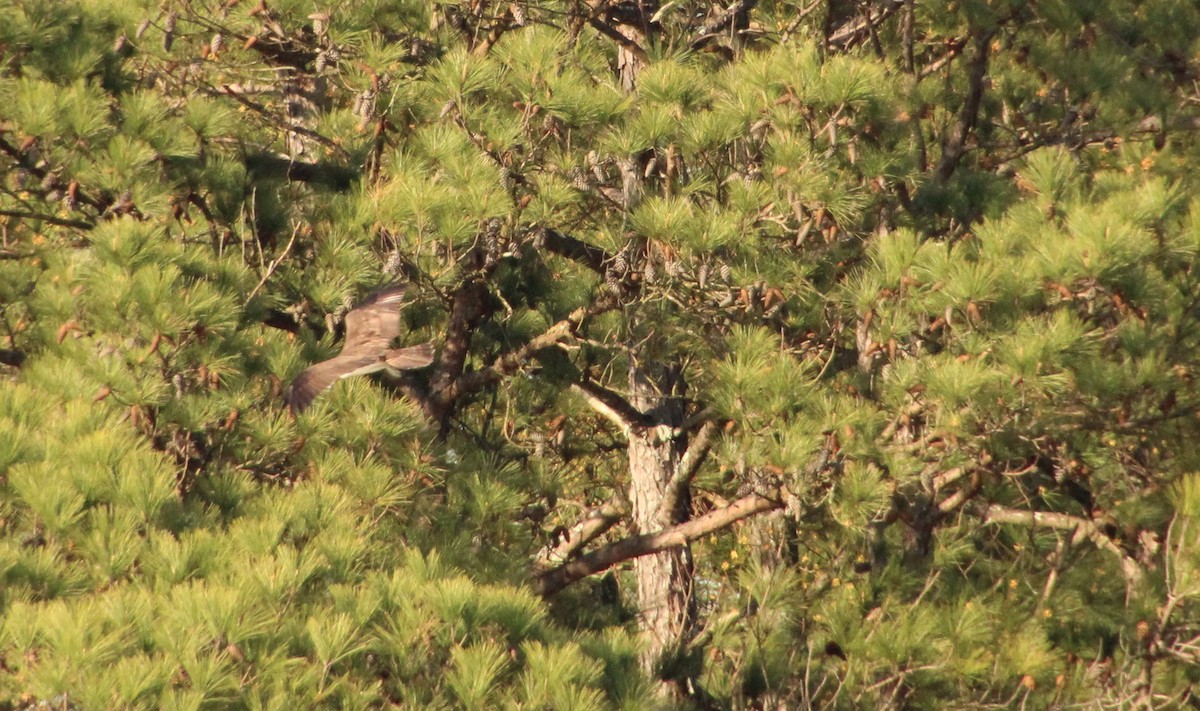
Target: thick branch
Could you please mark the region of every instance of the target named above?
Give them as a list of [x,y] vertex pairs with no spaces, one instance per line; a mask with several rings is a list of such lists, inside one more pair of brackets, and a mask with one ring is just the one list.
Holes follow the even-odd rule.
[[295,121],[284,122],[268,107],[258,102],[252,101],[226,87],[209,89],[211,94],[218,96],[223,95],[229,97],[274,123],[276,127],[282,130],[295,132],[316,141],[337,154],[345,157],[349,155],[347,150],[329,138]]
[[302,161],[286,157],[267,154],[246,155],[245,161],[246,167],[252,174],[276,177],[283,177],[290,181],[324,185],[339,191],[348,190],[361,176],[360,171],[350,167],[326,163]]
[[862,17],[841,26],[828,37],[828,46],[833,49],[846,50],[869,38],[877,27],[904,6],[906,0],[886,0],[878,6],[869,9],[866,17]]
[[1062,513],[1013,509],[992,503],[982,513],[985,522],[990,522],[1042,527],[1074,532],[1090,540],[1097,546],[1117,556],[1127,580],[1135,581],[1141,578],[1141,570],[1138,565],[1113,538],[1105,534],[1095,521]]
[[713,19],[700,27],[696,34],[696,38],[691,43],[692,49],[699,49],[709,42],[713,37],[731,30],[735,31],[745,27],[747,15],[757,4],[757,0],[738,0],[725,9]]
[[527,343],[497,358],[490,366],[464,376],[455,383],[453,391],[455,398],[465,393],[474,391],[503,377],[514,373],[527,363],[532,356],[539,351],[553,346],[572,335],[586,319],[592,316],[615,308],[617,304],[615,297],[606,295],[602,297],[595,303],[580,307],[567,316]]
[[0,215],[24,219],[41,221],[60,226],[77,228],[78,229],[92,229],[95,225],[91,222],[84,220],[78,220],[66,218],[62,218],[47,214],[29,212],[12,210],[0,209]]
[[445,427],[459,393],[458,383],[461,378],[473,335],[477,327],[492,311],[488,289],[481,279],[471,279],[460,286],[453,295],[446,337],[430,383],[430,396],[424,404],[426,414]]
[[967,139],[977,121],[980,107],[985,88],[985,77],[988,70],[990,46],[995,30],[978,31],[973,37],[972,52],[968,65],[968,92],[955,123],[943,145],[942,155],[934,172],[934,180],[944,184],[954,173],[964,153]]
[[648,62],[649,58],[644,49],[637,43],[607,23],[597,18],[591,18],[588,23],[596,30],[614,40],[637,59],[641,62]]
[[782,501],[752,493],[735,501],[725,507],[711,511],[703,516],[653,533],[633,536],[600,548],[552,570],[538,575],[534,582],[535,589],[542,596],[554,595],[571,583],[635,558],[656,553],[680,546],[727,527],[738,521],[763,512],[784,508]]
[[628,400],[611,390],[589,380],[585,380],[575,384],[574,388],[583,395],[589,406],[608,419],[628,438],[634,430],[647,426],[651,424],[647,417],[631,405]]
[[25,353],[21,351],[10,349],[0,349],[0,364],[18,367],[22,365],[26,357]]
[[663,497],[656,517],[663,521],[668,513],[676,510],[681,496],[694,477],[700,466],[705,461],[713,443],[714,436],[718,428],[716,423],[710,420],[704,423],[684,453],[676,470],[664,488]]
[[544,571],[561,564],[576,555],[581,549],[616,525],[626,514],[629,505],[621,496],[615,496],[606,503],[590,512],[588,516],[578,522],[569,529],[557,545],[547,546],[536,557],[534,565],[536,571]]
[[579,263],[600,274],[604,273],[606,264],[612,257],[603,249],[568,235],[549,228],[544,228],[540,236],[546,249],[557,255]]

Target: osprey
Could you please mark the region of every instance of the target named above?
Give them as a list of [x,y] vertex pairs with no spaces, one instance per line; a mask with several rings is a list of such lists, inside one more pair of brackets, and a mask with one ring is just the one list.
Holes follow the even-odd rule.
[[401,371],[424,368],[433,362],[433,347],[429,343],[403,348],[391,348],[391,341],[401,333],[401,320],[398,306],[406,292],[406,286],[386,287],[352,309],[345,315],[345,337],[343,347],[339,355],[309,367],[295,379],[285,394],[285,399],[292,412],[299,412],[309,406],[316,396],[328,388],[338,379],[381,371],[396,375]]

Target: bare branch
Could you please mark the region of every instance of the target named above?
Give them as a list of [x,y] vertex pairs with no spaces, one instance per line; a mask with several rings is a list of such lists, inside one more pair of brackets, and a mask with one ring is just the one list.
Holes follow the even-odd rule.
[[605,265],[612,257],[603,249],[561,232],[548,228],[544,228],[539,235],[546,249],[553,253],[584,265],[596,273],[603,274],[605,270]]
[[738,0],[727,7],[713,19],[700,27],[696,33],[696,37],[691,43],[692,49],[698,49],[702,47],[715,36],[731,30],[741,29],[745,26],[747,13],[757,5],[757,0]]
[[627,400],[615,392],[589,380],[585,380],[572,386],[583,395],[589,406],[608,419],[628,438],[636,430],[651,424],[645,415],[632,406]]
[[960,40],[955,39],[950,41],[947,50],[937,59],[923,66],[918,73],[918,82],[936,73],[942,69],[956,58],[961,55],[965,43]]
[[[937,508],[941,514],[947,514],[959,508],[977,494],[982,486],[981,478],[978,472],[972,472],[970,480],[967,485],[959,489],[945,499],[938,503]],[[948,472],[942,474],[948,474]]]
[[300,223],[295,223],[290,239],[276,259],[273,260],[264,272],[258,284],[254,287],[246,298],[246,302],[249,302],[267,282],[290,252],[295,242],[301,227]]
[[704,423],[684,453],[674,473],[664,488],[663,497],[655,518],[659,520],[667,520],[668,512],[675,511],[683,492],[690,483],[701,465],[705,461],[713,443],[714,436],[718,428],[714,421],[709,420]]
[[470,347],[471,340],[477,327],[493,311],[486,285],[481,280],[473,278],[465,282],[453,293],[446,336],[439,358],[435,363],[430,383],[430,396],[423,404],[426,414],[445,428],[459,392],[458,386]]
[[0,364],[16,367],[20,367],[26,358],[26,354],[21,351],[13,349],[0,349]]
[[69,227],[80,229],[92,229],[95,225],[88,221],[57,217],[52,215],[39,213],[11,210],[0,209],[0,215],[12,217],[19,219],[37,220],[60,226]]
[[980,107],[985,88],[985,79],[989,63],[990,42],[995,33],[995,29],[978,31],[973,35],[972,52],[968,65],[968,91],[956,121],[943,145],[942,155],[934,172],[935,181],[944,184],[954,173],[964,153],[967,139],[977,121]]
[[546,597],[555,594],[574,582],[627,561],[680,546],[727,527],[738,521],[763,512],[784,508],[784,503],[776,498],[770,498],[757,494],[751,494],[735,501],[725,507],[711,511],[703,516],[653,533],[633,536],[600,548],[550,571],[540,574],[535,578],[534,586],[539,595]]
[[840,27],[828,37],[828,46],[833,49],[844,50],[848,49],[871,37],[877,26],[881,24],[904,6],[906,0],[885,0],[880,5],[868,9],[865,17],[861,17]]
[[591,26],[602,34],[614,40],[641,62],[648,62],[649,58],[645,51],[639,44],[622,33],[604,21],[597,18],[591,18],[588,21]]
[[490,366],[464,376],[455,385],[456,396],[473,391],[519,370],[536,352],[555,345],[572,335],[587,318],[615,308],[617,304],[615,297],[602,296],[597,302],[575,309],[569,315],[523,345],[497,358]]
[[591,511],[587,517],[574,524],[565,534],[557,545],[546,546],[535,558],[534,567],[537,571],[549,570],[573,557],[585,546],[606,532],[619,522],[627,512],[628,504],[622,496],[615,496],[601,506]]
[[985,522],[990,522],[1042,527],[1074,532],[1090,540],[1098,547],[1108,551],[1118,557],[1127,581],[1134,582],[1141,579],[1142,573],[1138,563],[1125,552],[1118,542],[1102,531],[1095,521],[1062,513],[1013,509],[995,504],[990,504],[982,513]]

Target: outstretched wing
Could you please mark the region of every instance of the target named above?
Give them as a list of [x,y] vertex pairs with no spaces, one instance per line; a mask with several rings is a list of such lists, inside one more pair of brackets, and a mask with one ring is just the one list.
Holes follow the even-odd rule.
[[293,412],[299,412],[308,407],[316,397],[340,378],[369,373],[386,369],[407,370],[425,367],[433,362],[433,349],[431,343],[396,349],[389,349],[391,341],[400,334],[401,319],[398,309],[407,289],[403,284],[382,289],[348,312],[345,318],[346,326],[345,340],[340,355],[312,366],[301,373],[291,385],[285,395],[286,402]]
[[400,334],[401,321],[399,307],[406,291],[406,286],[401,285],[383,288],[365,301],[348,312],[345,317],[346,331],[342,355],[349,356],[373,352],[379,358],[394,338]]
[[409,370],[422,368],[431,365],[433,361],[433,346],[429,343],[414,346],[389,350],[385,361],[389,367],[398,370]]
[[377,371],[385,367],[383,360],[377,355],[364,355],[354,356],[341,355],[314,365],[302,372],[293,382],[285,394],[285,400],[292,411],[297,413],[307,408],[319,394],[330,387],[340,378]]

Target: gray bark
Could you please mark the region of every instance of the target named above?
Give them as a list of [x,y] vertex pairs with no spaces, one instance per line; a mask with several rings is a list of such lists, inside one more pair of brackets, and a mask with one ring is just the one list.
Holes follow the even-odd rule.
[[[628,444],[631,516],[638,533],[645,534],[664,529],[687,520],[690,509],[690,498],[685,490],[672,509],[661,510],[668,487],[680,464],[685,447],[684,439],[666,434],[683,423],[683,410],[681,400],[685,385],[678,368],[641,359],[635,352],[631,355],[629,375],[630,401],[654,426],[633,429]],[[690,546],[686,544],[636,559],[634,565],[641,624],[646,646],[642,662],[648,671],[661,673],[663,664],[670,662],[674,652],[682,647],[693,633],[696,620],[693,561]]]

